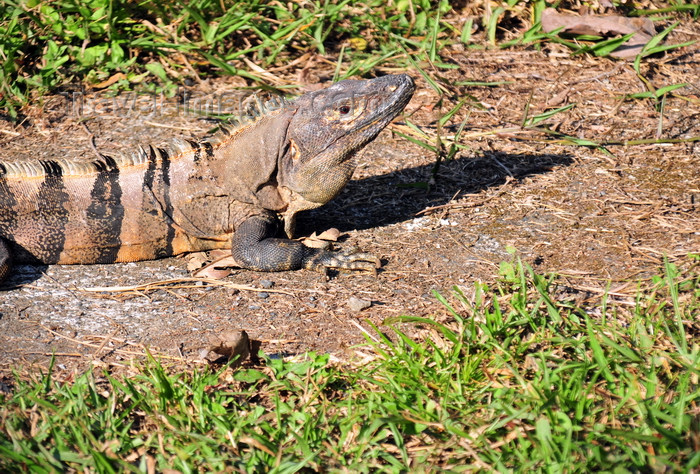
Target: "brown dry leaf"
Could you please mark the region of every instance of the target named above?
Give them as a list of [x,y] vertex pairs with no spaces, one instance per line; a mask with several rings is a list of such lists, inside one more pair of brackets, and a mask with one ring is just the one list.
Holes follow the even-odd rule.
[[196,278],[204,278],[217,280],[222,279],[231,274],[231,270],[226,268],[218,268],[212,263],[202,268],[192,275]]
[[229,275],[232,271],[226,267],[238,267],[237,263],[232,257],[229,249],[215,249],[208,252],[197,252],[190,255],[190,259],[187,264],[187,270],[193,273],[193,277],[198,278],[222,279]]
[[225,253],[224,255],[214,260],[193,274],[194,278],[200,278],[221,279],[227,277],[231,272],[230,267],[235,267],[239,266],[233,257],[229,253]]
[[229,249],[215,249],[210,251],[209,250],[208,254],[211,260],[214,261],[227,257],[231,255],[231,250]]
[[565,103],[571,91],[571,88],[567,88],[550,98],[547,102],[547,107],[557,107]]
[[303,244],[308,247],[312,248],[323,249],[328,249],[329,245],[328,241],[324,241],[316,239],[310,237],[308,238],[303,240]]
[[332,228],[325,231],[318,235],[314,232],[307,238],[303,239],[303,243],[308,247],[314,248],[327,249],[331,242],[336,242],[341,234],[339,230],[335,228]]
[[641,52],[643,46],[647,44],[656,33],[653,22],[646,18],[629,18],[617,15],[580,15],[559,13],[553,8],[547,8],[542,12],[541,22],[544,32],[550,32],[563,27],[559,34],[572,34],[606,36],[610,37],[635,33],[629,40],[609,55],[618,58],[633,58]]
[[186,267],[189,272],[195,271],[201,268],[211,259],[208,257],[206,252],[197,252],[189,255],[189,259]]
[[101,82],[92,86],[96,89],[101,89],[106,88],[118,81],[124,79],[128,77],[123,73],[120,72],[113,75],[104,81]]
[[337,241],[340,235],[341,235],[340,231],[336,228],[331,228],[321,233],[318,237],[318,239],[329,241],[333,241],[333,242]]

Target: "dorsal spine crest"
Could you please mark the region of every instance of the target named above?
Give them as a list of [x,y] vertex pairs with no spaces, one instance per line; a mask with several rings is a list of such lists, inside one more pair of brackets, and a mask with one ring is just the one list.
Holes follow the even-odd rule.
[[161,161],[164,155],[172,159],[190,153],[196,154],[195,161],[199,160],[202,150],[209,156],[213,154],[214,148],[225,142],[239,130],[253,124],[269,114],[285,107],[292,102],[282,96],[274,95],[264,100],[257,94],[253,94],[249,99],[242,114],[233,116],[220,126],[217,133],[201,140],[189,140],[181,138],[174,138],[163,148],[158,148],[151,145],[139,145],[135,151],[120,153],[115,159],[104,155],[102,160],[87,161],[62,159],[54,160],[24,161],[0,161],[0,177],[13,179],[32,178],[38,178],[50,176],[87,176],[107,169],[139,166],[148,162],[150,156],[157,161]]

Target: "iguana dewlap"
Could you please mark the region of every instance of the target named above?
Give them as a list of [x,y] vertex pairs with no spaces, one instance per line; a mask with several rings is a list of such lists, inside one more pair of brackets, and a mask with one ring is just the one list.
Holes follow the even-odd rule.
[[[339,268],[369,269],[377,259],[362,253],[346,254],[306,247],[292,238],[296,213],[323,205],[337,195],[350,179],[355,167],[354,154],[377,136],[404,108],[414,92],[414,82],[405,74],[366,80],[345,80],[328,88],[303,95],[292,102],[282,101],[259,106],[259,110],[236,126],[203,141],[178,141],[166,148],[143,147],[131,154],[115,158],[107,157],[91,162],[76,162],[67,160],[23,162],[0,161],[0,280],[8,274],[10,261],[49,264],[80,264],[126,262],[153,259],[189,252],[230,247],[234,259],[241,267],[261,271]],[[288,238],[277,238],[279,218]]]

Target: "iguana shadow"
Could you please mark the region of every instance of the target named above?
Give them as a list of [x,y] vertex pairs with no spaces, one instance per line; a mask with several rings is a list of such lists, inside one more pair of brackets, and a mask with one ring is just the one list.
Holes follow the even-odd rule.
[[8,277],[4,281],[0,282],[0,296],[3,292],[17,289],[34,282],[47,272],[49,265],[39,263],[33,264],[22,263],[12,264],[12,268]]
[[520,154],[486,153],[481,156],[459,158],[441,163],[435,179],[428,185],[432,177],[434,164],[402,169],[386,174],[351,181],[339,196],[323,207],[300,215],[296,234],[307,235],[314,231],[319,232],[334,227],[344,232],[385,226],[414,218],[421,211],[434,206],[439,206],[466,194],[474,194],[486,189],[502,185],[511,177],[517,181],[529,176],[551,172],[555,167],[568,166],[573,162],[572,156],[565,154],[524,155]]

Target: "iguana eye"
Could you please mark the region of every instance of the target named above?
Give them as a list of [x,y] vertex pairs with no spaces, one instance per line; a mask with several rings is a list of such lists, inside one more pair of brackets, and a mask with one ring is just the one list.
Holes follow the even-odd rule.
[[350,107],[347,105],[341,105],[338,110],[341,115],[347,115],[350,111]]

